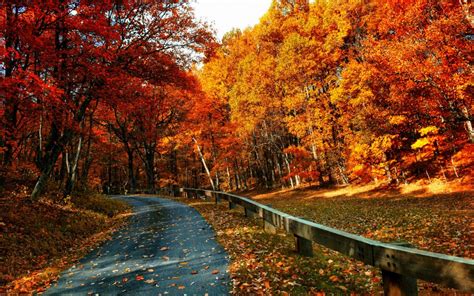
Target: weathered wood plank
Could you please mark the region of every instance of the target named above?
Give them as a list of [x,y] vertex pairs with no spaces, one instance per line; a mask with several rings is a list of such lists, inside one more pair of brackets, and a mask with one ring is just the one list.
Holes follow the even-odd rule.
[[383,283],[384,295],[389,296],[416,296],[418,295],[416,279],[409,278],[403,275],[384,270],[382,270],[382,277]]
[[369,265],[373,265],[373,245],[378,243],[377,242],[342,231],[312,222],[301,219],[302,218],[291,217],[289,220],[289,232],[317,243],[339,252],[343,254],[361,261]]
[[259,217],[257,213],[253,211],[248,208],[244,208],[245,216],[249,218],[257,218]]
[[[417,279],[415,278],[400,274],[384,269],[382,269],[382,277],[384,292],[385,295],[390,296],[418,296],[417,283]],[[412,247],[409,243],[405,242],[397,242],[395,243],[391,243],[391,245],[395,245],[407,247],[411,248]]]
[[474,260],[462,258],[435,253],[399,246],[391,246],[387,244],[380,243],[380,245],[374,247],[374,266],[393,272],[423,280],[438,283],[444,286],[458,289],[464,291],[474,292]]
[[265,232],[273,234],[276,234],[277,233],[277,229],[272,223],[268,223],[270,222],[264,220],[264,228]]
[[301,255],[304,256],[311,257],[313,256],[313,252],[312,241],[304,238],[297,235],[295,235],[296,247],[297,252]]

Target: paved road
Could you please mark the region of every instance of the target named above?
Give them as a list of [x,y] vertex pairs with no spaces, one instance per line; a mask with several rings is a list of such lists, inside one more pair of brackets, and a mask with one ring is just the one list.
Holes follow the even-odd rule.
[[161,198],[120,196],[116,197],[129,202],[135,210],[130,225],[115,234],[113,238],[92,252],[71,268],[62,273],[58,282],[46,291],[45,295],[207,295],[225,295],[229,293],[228,257],[224,250],[215,240],[213,230],[195,209],[183,204]]

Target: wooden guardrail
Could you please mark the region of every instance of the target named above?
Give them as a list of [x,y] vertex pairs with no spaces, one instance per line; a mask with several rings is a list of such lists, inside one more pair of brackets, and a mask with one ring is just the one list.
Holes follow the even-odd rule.
[[296,249],[301,255],[312,256],[312,241],[350,257],[382,270],[383,286],[385,295],[417,295],[417,279],[440,284],[446,287],[474,293],[474,260],[425,251],[412,248],[406,245],[398,243],[393,244],[376,241],[322,225],[284,213],[269,206],[261,204],[251,199],[219,191],[184,188],[173,190],[175,196],[179,195],[190,198],[214,199],[216,203],[223,200],[229,201],[229,208],[234,208],[237,204],[245,209],[246,216],[263,218],[265,230],[274,232],[279,228],[296,237]]

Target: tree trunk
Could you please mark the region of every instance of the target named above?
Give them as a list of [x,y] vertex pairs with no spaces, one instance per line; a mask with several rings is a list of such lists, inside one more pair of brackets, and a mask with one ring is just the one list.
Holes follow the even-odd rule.
[[390,170],[390,166],[388,164],[388,158],[386,153],[384,151],[383,156],[384,167],[385,173],[390,184],[393,180],[392,175]]
[[232,179],[230,173],[228,165],[226,169],[226,170],[228,182],[228,187],[231,192],[233,189],[232,183]]
[[[71,194],[75,184],[77,173],[77,169],[81,150],[82,146],[82,134],[79,138],[78,145],[77,144],[76,154],[74,159],[72,165],[70,165],[70,168],[63,196],[65,197]],[[68,161],[67,158],[66,161]]]
[[93,119],[92,113],[89,118],[89,128],[88,137],[84,159],[84,160],[81,172],[80,183],[86,186],[90,168],[92,164],[93,160],[93,159],[90,154],[91,150],[92,139],[92,135]]
[[203,155],[200,147],[195,137],[192,138],[195,143],[197,147],[198,153],[202,162],[203,166],[205,170],[211,185],[211,186],[213,190],[216,190],[214,182],[207,165],[205,159]]
[[464,116],[465,120],[465,128],[468,135],[468,139],[469,139],[471,143],[474,143],[474,130],[472,122],[470,118],[470,115],[468,110],[466,106],[463,106],[462,108],[462,112]]
[[128,178],[129,192],[133,194],[136,190],[136,179],[134,169],[134,151],[127,146],[126,145],[126,149],[128,160]]
[[46,184],[54,167],[59,156],[62,151],[63,144],[69,142],[69,138],[71,137],[71,131],[66,131],[64,135],[60,137],[56,126],[53,124],[50,134],[49,140],[46,146],[46,154],[42,158],[40,170],[41,170],[40,176],[37,181],[33,190],[31,196],[32,201],[37,201],[39,198]]
[[290,179],[290,183],[292,190],[294,187],[294,185],[293,180],[291,176],[291,170],[290,165],[287,154],[285,152],[284,157],[284,159],[287,167],[288,173],[289,176],[290,174],[289,181]]
[[349,179],[346,175],[345,172],[345,168],[343,164],[342,166],[339,162],[337,165],[341,179],[341,180],[343,184],[344,185],[348,185],[349,183]]
[[317,154],[316,147],[314,144],[310,146],[312,147],[311,148],[314,161],[315,159],[317,169],[319,174],[318,175],[319,186],[322,186],[324,183],[323,171],[322,167],[321,162]]
[[154,149],[146,149],[145,154],[145,167],[147,178],[147,189],[148,193],[154,194],[155,192],[155,178],[154,163],[155,153]]

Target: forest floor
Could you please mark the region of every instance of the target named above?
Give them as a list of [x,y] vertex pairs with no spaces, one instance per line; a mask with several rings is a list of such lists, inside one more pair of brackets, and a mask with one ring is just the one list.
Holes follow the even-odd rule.
[[374,185],[337,187],[325,189],[313,188],[306,188],[268,192],[255,191],[243,192],[238,194],[252,198],[263,204],[268,204],[287,213],[355,234],[384,242],[397,241],[405,241],[420,249],[461,257],[474,258],[474,191],[474,184],[470,186],[435,181],[425,184],[410,184],[395,188]]
[[[282,190],[270,192],[254,191],[237,193],[253,198],[261,203],[270,205],[293,215],[302,217],[329,226],[373,239],[389,242],[404,240],[421,249],[452,255],[470,258],[474,257],[473,233],[474,229],[474,188],[438,182],[423,185],[409,185],[394,189],[383,188],[373,185],[323,189],[313,188],[303,188],[292,190]],[[381,291],[381,276],[378,270],[315,244],[315,255],[312,259],[296,255],[294,238],[283,233],[273,235],[264,232],[261,221],[245,219],[242,209],[228,210],[226,203],[216,206],[211,202],[181,199],[194,207],[215,227],[220,242],[231,256],[230,272],[233,280],[235,294],[292,294],[345,293],[349,291],[359,293],[377,293]],[[428,283],[419,281],[420,295],[436,293],[452,294],[456,292]]]
[[57,277],[60,272],[88,253],[91,249],[110,238],[111,234],[127,222],[130,209],[124,202],[115,201],[98,194],[87,194],[74,198],[66,203],[59,204],[47,198],[43,198],[39,202],[31,203],[25,190],[5,193],[0,196],[0,295],[7,293],[21,293],[42,292],[47,285]]

